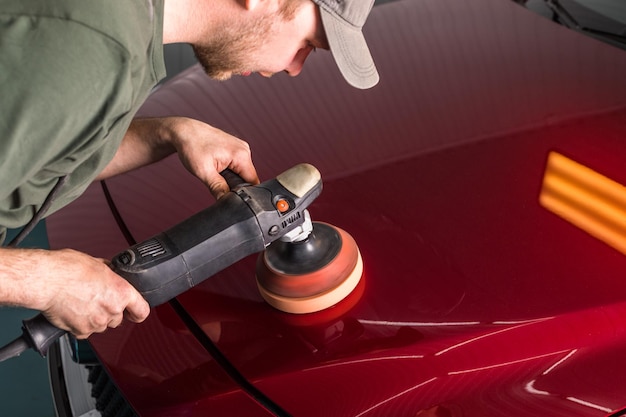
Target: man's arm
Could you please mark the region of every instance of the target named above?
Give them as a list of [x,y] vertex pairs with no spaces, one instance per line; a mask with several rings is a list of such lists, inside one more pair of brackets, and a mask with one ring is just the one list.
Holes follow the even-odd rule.
[[183,117],[168,117],[162,118],[134,119],[113,159],[96,179],[102,180],[160,160],[176,151],[184,166],[193,174],[205,183],[216,199],[230,190],[224,179],[219,173],[225,169],[229,168],[251,184],[257,184],[259,180],[251,158],[250,147],[246,142],[200,121]]
[[[110,269],[106,261],[70,249],[58,250],[0,248],[0,305],[18,306],[41,311],[53,325],[72,333],[79,338],[85,338],[96,332],[102,332],[109,327],[117,327],[124,318],[137,322],[143,321],[149,314],[149,305],[129,283]],[[219,172],[229,167],[249,183],[258,183],[258,178],[251,160],[250,148],[247,143],[197,120],[179,117],[138,119],[133,121],[113,159],[96,179],[105,179],[160,160],[176,151],[185,167],[206,183],[214,196],[219,197],[230,190]]]
[[41,311],[51,323],[60,328],[69,331],[80,338],[85,338],[95,332],[102,332],[109,327],[117,327],[125,317],[133,322],[141,322],[148,316],[150,309],[148,304],[130,284],[111,270],[105,261],[73,250],[14,249],[0,248],[0,305],[23,307]]

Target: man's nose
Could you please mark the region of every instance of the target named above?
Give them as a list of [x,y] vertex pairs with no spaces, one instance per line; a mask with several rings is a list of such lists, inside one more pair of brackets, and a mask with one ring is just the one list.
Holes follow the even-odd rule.
[[301,49],[297,52],[292,61],[289,65],[285,70],[290,76],[297,76],[302,70],[305,62],[308,56],[314,49],[311,45]]

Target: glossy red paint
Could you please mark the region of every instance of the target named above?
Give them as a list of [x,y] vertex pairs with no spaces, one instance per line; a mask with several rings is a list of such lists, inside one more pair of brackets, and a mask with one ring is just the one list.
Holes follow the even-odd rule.
[[[407,0],[375,7],[366,29],[382,80],[374,90],[357,91],[345,86],[328,54],[316,54],[298,79],[278,75],[267,81],[251,76],[222,83],[208,82],[196,67],[155,92],[141,112],[145,115],[179,114],[202,119],[249,140],[260,176],[267,179],[300,162],[310,162],[321,170],[325,189],[310,209],[313,219],[334,224],[349,232],[358,244],[364,259],[364,276],[358,290],[340,305],[319,313],[297,317],[276,311],[262,301],[254,280],[255,256],[243,260],[177,298],[197,324],[243,376],[293,416],[605,416],[626,405],[623,356],[626,351],[626,256],[541,207],[538,200],[548,152],[556,150],[626,185],[626,82],[626,53],[555,25],[508,1]],[[129,325],[92,337],[91,343],[122,391],[140,416],[261,416],[270,415],[223,372],[218,363],[205,352],[170,306],[157,307],[145,324]],[[107,182],[115,202],[136,240],[145,239],[212,203],[206,191],[171,158],[160,164]],[[51,245],[87,246],[94,255],[110,256],[124,248],[118,231],[102,226],[95,242],[67,229],[66,218],[82,224],[111,222],[95,188],[80,202],[49,219]]]

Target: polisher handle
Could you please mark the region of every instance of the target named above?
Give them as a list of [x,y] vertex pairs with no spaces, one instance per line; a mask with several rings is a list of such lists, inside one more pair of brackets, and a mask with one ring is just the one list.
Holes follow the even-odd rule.
[[230,192],[212,205],[171,228],[129,248],[114,257],[111,263],[112,269],[135,287],[152,307],[157,306],[166,302],[248,255],[261,251],[265,247],[263,237],[254,214],[246,203],[235,192]]

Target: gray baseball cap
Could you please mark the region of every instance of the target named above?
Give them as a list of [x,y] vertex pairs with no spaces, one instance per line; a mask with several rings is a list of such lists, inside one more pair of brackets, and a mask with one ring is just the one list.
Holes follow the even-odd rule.
[[364,89],[372,87],[378,83],[379,77],[372,57],[362,32],[362,28],[374,4],[374,0],[313,0],[320,8],[321,18],[327,37],[331,52],[340,71],[348,83],[357,88]]

